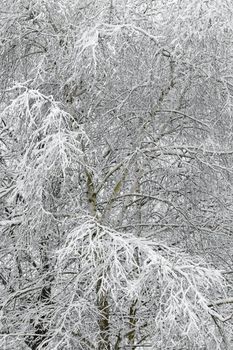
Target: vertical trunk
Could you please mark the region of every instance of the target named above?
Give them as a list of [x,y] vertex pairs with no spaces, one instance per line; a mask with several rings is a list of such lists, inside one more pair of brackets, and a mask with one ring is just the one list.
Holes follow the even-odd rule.
[[108,23],[111,24],[112,24],[113,20],[113,12],[114,8],[113,4],[113,0],[110,0],[109,9],[109,16]]
[[[100,275],[96,288],[97,302],[97,306],[99,314],[98,322],[99,330],[98,350],[109,350],[111,349],[109,337],[109,308],[107,294],[102,289],[102,275]],[[86,173],[87,198],[88,199],[89,209],[90,214],[95,217],[97,213],[97,208],[96,193],[94,184],[93,179],[93,174],[86,169],[85,173]],[[94,239],[97,237],[95,232],[92,237]],[[101,264],[101,261],[96,262]]]
[[137,300],[135,300],[131,305],[129,311],[129,329],[130,329],[127,335],[128,337],[128,341],[129,345],[131,345],[133,350],[133,345],[135,344],[136,338],[136,325],[137,321],[136,314],[137,308],[136,310]]
[[97,206],[96,199],[96,195],[93,180],[93,175],[92,173],[87,171],[87,168],[86,171],[86,179],[87,193],[87,197],[89,209],[90,214],[94,217],[96,216],[96,215],[97,209],[96,211]]
[[99,319],[98,323],[99,327],[100,337],[98,344],[98,350],[110,350],[111,348],[109,336],[109,308],[107,294],[102,292],[101,289],[102,279],[100,278],[97,284],[97,289],[96,287],[97,295],[97,305],[99,313]]
[[[137,316],[137,299],[135,299],[131,304],[129,310],[129,332],[127,333],[128,343],[131,347],[131,349],[134,349],[134,346],[136,342],[136,336]],[[139,163],[136,160],[135,167],[135,176],[134,191],[135,193],[139,193],[141,192],[140,183],[143,173]],[[142,210],[142,203],[141,201],[137,201],[136,218],[137,225],[138,225],[135,230],[135,234],[139,237],[141,236]],[[140,266],[140,258],[139,253],[137,249],[135,249],[135,253],[134,254],[136,262],[138,267]],[[140,134],[138,138],[138,142],[140,145],[141,138]],[[139,123],[140,129],[142,125],[142,120],[140,120]],[[139,273],[138,272],[136,267],[135,270],[135,274]]]

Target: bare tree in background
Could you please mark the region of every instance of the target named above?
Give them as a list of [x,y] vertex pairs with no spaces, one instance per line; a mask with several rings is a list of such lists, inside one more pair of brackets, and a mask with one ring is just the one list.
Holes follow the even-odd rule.
[[0,345],[2,349],[47,349],[139,349],[147,346],[153,349],[231,349],[232,345],[232,223],[232,126],[232,21],[233,5],[228,1],[140,1],[132,0],[76,1],[7,1],[3,1],[0,16],[1,127],[0,132],[1,169],[0,260],[1,302]]

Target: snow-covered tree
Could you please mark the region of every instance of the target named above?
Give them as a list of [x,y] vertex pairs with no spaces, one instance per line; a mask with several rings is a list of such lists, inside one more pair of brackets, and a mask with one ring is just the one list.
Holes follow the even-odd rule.
[[231,22],[233,6],[227,1],[126,1],[18,0],[3,2],[0,16],[1,122],[0,140],[1,160],[1,215],[0,219],[1,249],[0,259],[1,303],[0,347],[4,349],[134,349],[147,346],[153,349],[230,349],[232,345],[232,296],[230,292],[232,269],[232,93],[231,41],[233,36]]

